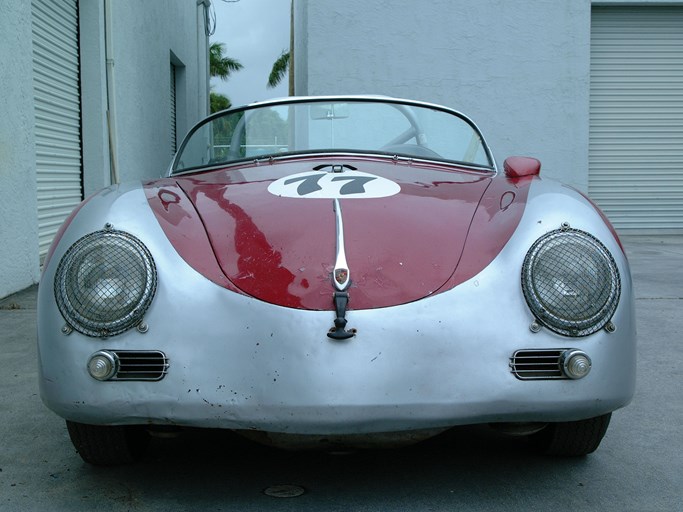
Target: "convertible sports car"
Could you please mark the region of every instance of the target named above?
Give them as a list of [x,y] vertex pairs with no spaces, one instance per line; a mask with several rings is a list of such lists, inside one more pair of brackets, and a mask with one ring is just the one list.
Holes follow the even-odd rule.
[[190,130],[164,179],[109,187],[85,200],[62,226],[46,259],[39,292],[39,356],[41,397],[47,406],[66,420],[71,439],[84,460],[94,464],[119,464],[139,457],[150,433],[184,427],[229,428],[261,441],[286,446],[413,442],[463,424],[489,424],[504,432],[527,435],[534,450],[561,455],[585,455],[599,447],[613,411],[629,403],[635,386],[635,324],[630,270],[617,235],[600,210],[579,191],[539,177],[540,163],[531,157],[509,157],[499,169],[477,126],[463,114],[434,104],[380,97],[296,97],[259,103],[214,114]]

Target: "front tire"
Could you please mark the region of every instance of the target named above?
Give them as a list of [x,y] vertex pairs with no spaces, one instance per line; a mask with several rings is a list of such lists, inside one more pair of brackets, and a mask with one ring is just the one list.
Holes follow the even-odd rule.
[[74,446],[83,460],[89,464],[98,465],[117,465],[130,463],[138,460],[143,454],[149,442],[149,436],[142,426],[114,426],[92,425],[66,421],[68,432]]
[[611,416],[611,412],[604,415],[579,421],[552,423],[539,432],[531,435],[529,439],[534,449],[539,452],[547,455],[562,456],[584,456],[593,452],[597,449],[607,430]]

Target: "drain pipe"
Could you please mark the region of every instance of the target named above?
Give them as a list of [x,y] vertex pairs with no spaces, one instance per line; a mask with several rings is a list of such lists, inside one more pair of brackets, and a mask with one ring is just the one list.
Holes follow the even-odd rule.
[[119,184],[120,180],[118,172],[117,161],[116,113],[115,104],[114,75],[113,42],[112,44],[112,0],[104,0],[105,17],[104,21],[105,39],[106,77],[107,99],[107,111],[106,113],[107,119],[110,165],[110,176],[111,184]]
[[[209,41],[210,36],[215,32],[215,26],[210,28],[210,17],[209,10],[211,7],[211,0],[197,0],[197,41],[198,63],[203,61],[205,66],[205,86],[206,96],[204,108],[198,112],[200,119],[210,114],[210,70]],[[202,72],[197,72],[197,90],[202,90]],[[204,34],[202,42],[202,33],[199,29],[200,24],[202,25]],[[201,15],[201,22],[199,18]]]

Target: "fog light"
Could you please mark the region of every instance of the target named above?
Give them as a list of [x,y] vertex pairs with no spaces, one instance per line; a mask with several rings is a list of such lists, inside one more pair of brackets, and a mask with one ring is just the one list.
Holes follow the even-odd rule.
[[96,379],[102,381],[108,380],[116,374],[118,370],[118,358],[110,352],[102,350],[104,351],[99,351],[92,355],[88,362],[88,371],[91,376]]
[[591,371],[591,360],[588,355],[581,351],[577,350],[566,350],[561,357],[561,364],[564,374],[571,379],[580,379],[586,376]]

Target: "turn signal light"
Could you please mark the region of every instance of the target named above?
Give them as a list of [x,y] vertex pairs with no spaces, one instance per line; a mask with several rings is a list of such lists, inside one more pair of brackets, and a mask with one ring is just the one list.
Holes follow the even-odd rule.
[[118,358],[109,351],[101,350],[92,355],[88,362],[87,366],[89,374],[95,379],[102,381],[110,380],[118,371]]
[[582,351],[578,350],[567,350],[562,355],[560,360],[563,373],[570,379],[580,379],[586,376],[590,372],[592,364],[588,355]]

